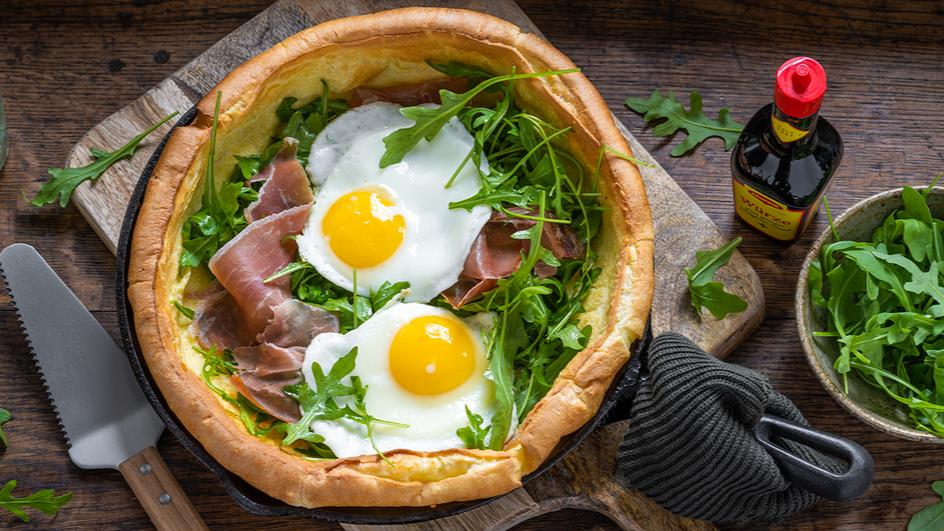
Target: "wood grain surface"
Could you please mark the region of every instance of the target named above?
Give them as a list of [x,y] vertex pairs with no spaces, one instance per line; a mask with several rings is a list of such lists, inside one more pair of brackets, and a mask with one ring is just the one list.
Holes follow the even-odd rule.
[[[870,429],[842,411],[821,388],[805,364],[796,337],[792,305],[793,286],[804,251],[825,222],[820,217],[801,242],[788,246],[762,238],[735,220],[731,209],[728,156],[714,139],[689,158],[670,159],[668,142],[646,135],[640,119],[620,106],[625,95],[645,95],[652,89],[701,90],[708,110],[729,104],[742,122],[770,98],[773,70],[788,56],[804,52],[822,60],[831,78],[823,113],[843,134],[847,154],[829,198],[836,212],[875,192],[903,184],[924,182],[944,167],[942,136],[944,84],[944,15],[938,2],[908,2],[892,7],[883,2],[798,2],[791,5],[770,1],[749,5],[711,0],[699,3],[606,1],[522,1],[522,8],[555,44],[576,61],[601,90],[613,109],[727,236],[744,236],[743,253],[761,275],[768,301],[768,320],[730,359],[767,373],[776,388],[794,400],[815,426],[861,441],[874,455],[878,472],[872,489],[860,500],[844,504],[824,502],[771,528],[775,529],[903,529],[910,515],[934,500],[929,481],[944,478],[944,450],[898,440]],[[20,240],[35,245],[110,331],[117,336],[113,289],[114,259],[74,207],[33,209],[25,198],[36,191],[47,167],[59,165],[76,139],[119,106],[134,99],[267,6],[267,2],[209,3],[198,1],[101,0],[95,3],[38,1],[4,2],[0,9],[0,91],[5,98],[11,139],[10,159],[0,173],[0,246]],[[55,520],[38,514],[29,526],[0,514],[0,526],[41,529],[146,529],[148,519],[118,473],[80,471],[65,459],[65,448],[7,301],[0,296],[0,405],[13,410],[14,418],[5,428],[12,446],[0,454],[0,479],[19,479],[22,491],[46,487],[75,491],[76,497]],[[160,450],[211,528],[263,525],[273,529],[331,528],[335,526],[299,520],[268,520],[247,516],[231,501],[215,478],[166,435]],[[569,511],[525,523],[526,529],[607,527],[614,525],[593,513]]]

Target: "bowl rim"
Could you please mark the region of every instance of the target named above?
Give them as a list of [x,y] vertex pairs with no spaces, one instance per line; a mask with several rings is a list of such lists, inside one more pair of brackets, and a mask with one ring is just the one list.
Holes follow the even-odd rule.
[[[808,291],[808,275],[809,267],[813,259],[819,256],[822,246],[833,237],[831,227],[827,226],[812,244],[802,264],[796,286],[794,301],[797,330],[807,362],[817,378],[832,398],[853,415],[872,427],[898,437],[916,442],[935,444],[944,444],[944,437],[939,437],[933,434],[912,428],[860,406],[827,376],[826,369],[821,364],[813,346],[811,324],[807,317],[810,306],[810,299]],[[875,194],[858,202],[835,218],[832,225],[838,227],[855,213],[876,203],[892,199],[900,199],[904,187],[900,187]],[[944,193],[943,188],[934,188],[931,192]],[[929,186],[919,186],[915,190],[926,190]]]

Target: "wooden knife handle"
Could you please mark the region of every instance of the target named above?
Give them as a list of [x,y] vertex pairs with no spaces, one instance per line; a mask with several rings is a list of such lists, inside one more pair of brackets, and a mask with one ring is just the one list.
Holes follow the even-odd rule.
[[150,446],[120,464],[118,469],[131,488],[158,531],[184,531],[208,529],[155,448]]

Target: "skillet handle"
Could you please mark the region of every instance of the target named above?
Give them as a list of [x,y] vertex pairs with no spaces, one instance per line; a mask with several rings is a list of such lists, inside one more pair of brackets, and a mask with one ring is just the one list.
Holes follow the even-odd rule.
[[[837,501],[853,500],[866,492],[874,475],[874,462],[868,451],[860,445],[848,439],[803,425],[773,415],[763,414],[755,428],[755,437],[776,462],[787,480],[824,498]],[[830,456],[844,460],[849,465],[842,474],[836,474],[810,462],[804,460],[773,441],[774,438],[789,440],[802,444]]]

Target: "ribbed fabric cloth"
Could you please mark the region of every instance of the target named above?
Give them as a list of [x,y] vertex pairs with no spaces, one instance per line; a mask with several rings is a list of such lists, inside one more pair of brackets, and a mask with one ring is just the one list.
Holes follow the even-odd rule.
[[[811,506],[819,500],[817,496],[786,481],[775,462],[755,439],[753,429],[762,414],[766,412],[797,423],[808,424],[792,402],[772,389],[766,377],[756,371],[714,359],[681,335],[665,334],[655,339],[650,347],[648,360],[649,378],[641,384],[633,405],[629,428],[619,449],[617,464],[619,471],[632,487],[637,488],[668,510],[679,515],[716,522],[774,521]],[[804,446],[788,441],[780,441],[792,452],[835,472],[843,469],[837,462]]]

